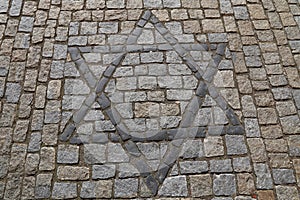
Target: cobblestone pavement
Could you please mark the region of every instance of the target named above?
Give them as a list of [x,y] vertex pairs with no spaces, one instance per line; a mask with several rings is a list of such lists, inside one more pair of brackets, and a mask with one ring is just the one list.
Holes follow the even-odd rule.
[[176,199],[229,200],[300,200],[300,72],[300,0],[90,0],[0,0],[0,195],[0,199]]

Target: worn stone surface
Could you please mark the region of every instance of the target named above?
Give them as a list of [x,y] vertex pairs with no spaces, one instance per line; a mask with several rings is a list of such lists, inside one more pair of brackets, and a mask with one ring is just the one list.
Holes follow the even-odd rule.
[[300,178],[299,161],[300,151],[299,136],[300,80],[299,76],[300,12],[298,0],[261,0],[143,0],[42,0],[38,1],[10,0],[0,0],[0,179],[0,199],[99,199],[194,198],[220,200],[280,199],[299,199],[298,189]]
[[187,188],[186,177],[184,176],[179,176],[175,177],[170,177],[166,179],[165,180],[163,184],[158,193],[160,194],[158,195],[169,196],[178,196],[183,197],[187,196],[188,193]]
[[208,175],[194,175],[189,177],[191,182],[191,192],[193,197],[198,197],[207,196],[212,194],[212,187],[211,189],[212,182],[211,177]]
[[220,175],[214,175],[213,186],[213,191],[215,195],[232,195],[236,193],[236,189],[235,176],[231,174],[224,174]]

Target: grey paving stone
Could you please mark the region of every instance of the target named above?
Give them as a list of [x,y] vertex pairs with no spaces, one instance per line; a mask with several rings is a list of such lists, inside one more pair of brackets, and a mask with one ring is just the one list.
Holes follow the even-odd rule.
[[163,53],[161,52],[150,52],[148,53],[141,53],[141,62],[146,63],[151,63],[162,62],[163,60]]
[[150,1],[145,1],[144,3],[144,7],[149,8],[161,8],[162,6],[162,0],[148,0]]
[[114,177],[115,175],[116,168],[115,165],[93,165],[92,170],[92,178],[95,179],[106,179]]
[[129,160],[129,158],[125,151],[121,145],[122,144],[118,144],[110,143],[109,142],[107,150],[108,154],[108,162],[118,163],[119,162],[128,162]]
[[147,29],[143,29],[141,34],[138,38],[137,40],[137,44],[153,44],[154,42],[154,36],[152,31]]
[[1,168],[0,173],[0,178],[4,178],[7,174],[9,165],[9,161],[8,158],[9,160],[8,156],[3,155],[3,156],[0,157],[0,170]]
[[275,100],[283,100],[290,99],[292,96],[291,90],[287,88],[281,87],[277,88],[273,88],[272,91]]
[[270,170],[269,170],[267,165],[262,163],[258,163],[260,164],[254,164],[254,171],[257,178],[256,181],[256,185],[258,189],[273,189],[273,183],[271,175]]
[[260,50],[258,45],[252,45],[250,46],[244,46],[243,49],[245,55],[248,56],[257,56],[261,55]]
[[21,85],[17,83],[7,83],[6,85],[6,89],[5,96],[8,103],[17,103],[19,100],[21,93]]
[[64,62],[62,61],[52,61],[50,73],[50,78],[55,78],[53,79],[62,78],[64,74]]
[[97,144],[88,144],[84,145],[84,158],[85,162],[90,163],[88,164],[92,164],[105,163],[106,161],[106,147],[105,145]]
[[138,187],[139,183],[138,184],[138,179],[130,178],[128,179],[117,179],[115,180],[114,189],[114,196],[117,197],[122,198],[126,198],[135,197],[136,196],[138,191]]
[[179,163],[180,169],[181,174],[193,174],[207,172],[208,170],[208,165],[206,161],[184,161]]
[[203,157],[204,155],[203,144],[201,140],[188,140],[183,146],[181,151],[180,156],[184,158],[194,158]]
[[125,8],[125,0],[109,0],[106,2],[106,6],[109,8]]
[[32,32],[34,20],[36,20],[32,17],[27,17],[23,16],[25,17],[21,17],[21,22],[20,20],[19,28],[18,30],[22,32]]
[[37,175],[35,191],[35,198],[41,199],[42,198],[49,198],[51,195],[51,188],[52,174],[41,174]]
[[99,32],[102,33],[110,34],[114,33],[117,33],[118,31],[118,23],[116,22],[100,22],[99,25],[100,29],[99,27]]
[[1,5],[0,8],[0,13],[3,13],[7,12],[7,11],[9,7],[9,2],[4,0],[1,0],[0,5]]
[[278,199],[279,200],[292,199],[299,200],[299,195],[296,187],[290,186],[276,186],[276,192]]
[[121,163],[120,165],[119,163],[118,172],[118,177],[121,178],[128,178],[137,177],[141,174],[140,173],[136,167],[134,166],[137,166],[129,163]]
[[50,171],[55,169],[55,155],[56,153],[54,148],[52,147],[42,147],[41,150],[40,157],[39,170],[41,170]]
[[247,56],[246,58],[245,56],[246,65],[249,67],[260,67],[262,66],[262,62],[260,58],[261,57],[255,56]]
[[13,140],[16,142],[24,142],[25,138],[26,140],[26,136],[28,129],[29,125],[29,121],[27,120],[18,120],[16,124],[16,126],[14,130]]
[[297,135],[292,135],[294,136],[289,136],[288,139],[289,150],[289,154],[292,156],[299,156],[300,154],[300,139],[299,141],[300,137]]
[[4,199],[16,199],[20,197],[21,187],[21,179],[20,174],[16,173],[9,173],[7,179],[8,177],[8,181],[7,181],[4,195]]
[[274,177],[274,183],[277,184],[282,184],[280,185],[294,183],[296,182],[296,180],[294,175],[294,171],[291,169],[272,169],[273,179]]
[[70,145],[60,145],[58,146],[57,157],[57,163],[63,164],[61,163],[68,164],[73,164],[78,163],[79,159],[79,147]]
[[1,77],[0,80],[0,97],[3,97],[4,93],[5,83],[5,78]]
[[172,89],[173,87],[173,89],[178,88],[182,88],[183,84],[182,81],[178,75],[178,77],[174,76],[159,76],[158,79],[158,85],[163,88],[168,88]]
[[174,177],[169,177],[165,179],[163,184],[158,192],[158,195],[165,196],[175,196],[184,197],[188,195],[187,185],[186,178],[185,176],[176,176]]
[[55,182],[53,187],[52,196],[53,199],[66,199],[73,198],[77,197],[77,184],[75,183],[63,183]]
[[55,44],[54,47],[53,58],[56,59],[65,59],[67,56],[67,45],[63,45]]
[[95,34],[97,33],[97,29],[98,25],[97,22],[82,22],[81,25],[80,34],[85,35],[90,35]]
[[27,154],[26,158],[25,169],[25,173],[28,175],[33,175],[37,173],[38,169],[39,162],[40,158],[39,154]]
[[225,136],[226,141],[227,153],[229,155],[239,155],[246,154],[247,152],[246,142],[244,138],[244,136],[232,136],[226,135],[228,136]]
[[83,46],[87,44],[88,37],[86,36],[72,36],[70,37],[69,37],[68,41],[68,45],[73,46]]
[[58,123],[61,117],[60,106],[61,108],[60,102],[55,100],[50,100],[52,101],[48,101],[46,105],[45,119],[44,122],[47,123]]
[[226,42],[228,41],[227,36],[227,34],[225,33],[210,33],[212,34],[208,34],[208,40],[213,43],[219,43]]
[[249,196],[237,196],[237,198],[236,196],[234,200],[253,200],[255,199]]
[[104,132],[107,131],[114,131],[115,129],[115,128],[111,121],[107,120],[103,120],[101,121],[97,121],[95,125],[95,130],[98,131]]
[[137,143],[137,145],[140,151],[146,158],[147,159],[153,160],[154,159],[159,159],[160,157],[160,151],[159,144],[152,142],[154,143]]
[[235,175],[231,174],[222,174],[220,175],[214,175],[213,186],[213,192],[215,195],[219,195],[230,196],[236,194],[236,190],[237,190],[235,181]]
[[231,159],[227,159],[223,160],[211,160],[210,163],[210,171],[213,172],[218,173],[231,172],[233,171],[231,161]]
[[83,198],[96,198],[95,190],[96,184],[96,182],[92,182],[88,181],[90,182],[83,182],[82,185],[80,193],[80,197]]
[[34,131],[38,130],[42,130],[43,122],[44,114],[43,110],[34,110],[33,112],[33,116],[31,125],[31,129]]
[[252,171],[251,162],[250,164],[250,159],[247,157],[241,157],[239,158],[233,158],[233,167],[234,171],[239,172],[250,172]]
[[65,94],[76,95],[80,95],[89,94],[90,90],[86,84],[81,80],[71,79],[66,79],[65,82],[64,86],[64,90]]
[[282,126],[283,132],[287,134],[295,134],[300,132],[300,120],[298,116],[296,115],[291,115],[293,116],[288,116],[280,118],[280,119]]
[[260,137],[260,131],[258,123],[258,120],[257,119],[245,118],[245,126],[246,136],[249,137]]
[[233,9],[229,0],[221,0],[220,3],[220,7],[221,13],[225,14],[229,14],[233,13]]
[[19,16],[20,14],[20,13],[22,6],[22,2],[24,1],[20,0],[13,0],[9,11],[10,16]]
[[5,189],[5,185],[4,181],[1,181],[0,184],[0,198],[3,198],[4,197]]

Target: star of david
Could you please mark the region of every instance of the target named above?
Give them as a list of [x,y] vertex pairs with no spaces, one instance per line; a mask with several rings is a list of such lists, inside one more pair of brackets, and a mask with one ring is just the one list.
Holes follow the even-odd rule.
[[[119,142],[130,156],[130,161],[139,171],[151,193],[156,196],[159,186],[161,185],[180,154],[181,148],[185,140],[191,138],[204,137],[205,127],[198,127],[193,124],[198,111],[202,106],[206,95],[211,96],[216,103],[224,112],[228,120],[228,124],[221,129],[219,134],[244,134],[244,129],[238,118],[232,109],[219,92],[213,83],[214,76],[218,70],[218,66],[222,59],[225,53],[226,44],[218,44],[214,54],[209,61],[207,68],[203,70],[190,54],[189,51],[196,50],[209,51],[208,46],[200,44],[193,44],[188,46],[180,43],[160,21],[149,11],[145,11],[140,20],[136,23],[136,27],[128,38],[127,43],[122,50],[120,56],[116,58],[105,70],[100,80],[95,81],[91,78],[91,71],[81,55],[81,50],[77,47],[70,47],[69,52],[73,61],[76,63],[77,68],[81,75],[86,81],[89,87],[95,91],[87,96],[80,110],[74,113],[66,125],[63,132],[60,136],[60,140],[64,142],[69,141],[72,143],[80,143],[80,138],[74,136],[74,132],[94,103],[97,102],[100,106],[102,111],[110,120],[115,127],[119,136]],[[191,98],[181,114],[177,127],[161,127],[157,129],[137,130],[133,131],[128,128],[127,120],[120,114],[114,103],[106,90],[105,90],[111,80],[114,79],[114,74],[129,53],[141,53],[164,52],[174,50],[182,61],[188,68],[197,81],[197,85],[193,91],[195,95]],[[136,143],[146,141],[168,141],[168,148],[156,171],[152,171],[147,160],[138,148]],[[167,43],[159,45],[136,45],[137,41],[146,25],[151,24],[162,36]],[[153,105],[136,101],[138,102],[132,102],[133,107],[143,109],[140,105]],[[158,88],[162,93],[167,94],[172,93],[171,89],[167,87]],[[171,98],[164,100],[176,105],[176,98]],[[154,88],[142,88],[141,91],[149,91]],[[139,116],[141,118],[148,118],[145,115],[152,113],[146,112],[146,114]],[[134,87],[133,92],[140,92]],[[134,116],[138,118],[138,114]]]

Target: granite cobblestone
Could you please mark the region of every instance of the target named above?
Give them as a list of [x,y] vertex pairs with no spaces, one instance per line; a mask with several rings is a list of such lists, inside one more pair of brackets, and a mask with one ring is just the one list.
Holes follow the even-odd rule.
[[297,1],[215,0],[79,0],[75,2],[68,0],[44,0],[38,1],[0,0],[0,169],[0,199],[71,199],[75,198],[106,199],[133,198],[195,198],[219,200],[251,200],[255,199],[272,200],[299,199],[300,170],[298,166],[300,153],[299,88],[299,54],[300,29],[299,6]]

